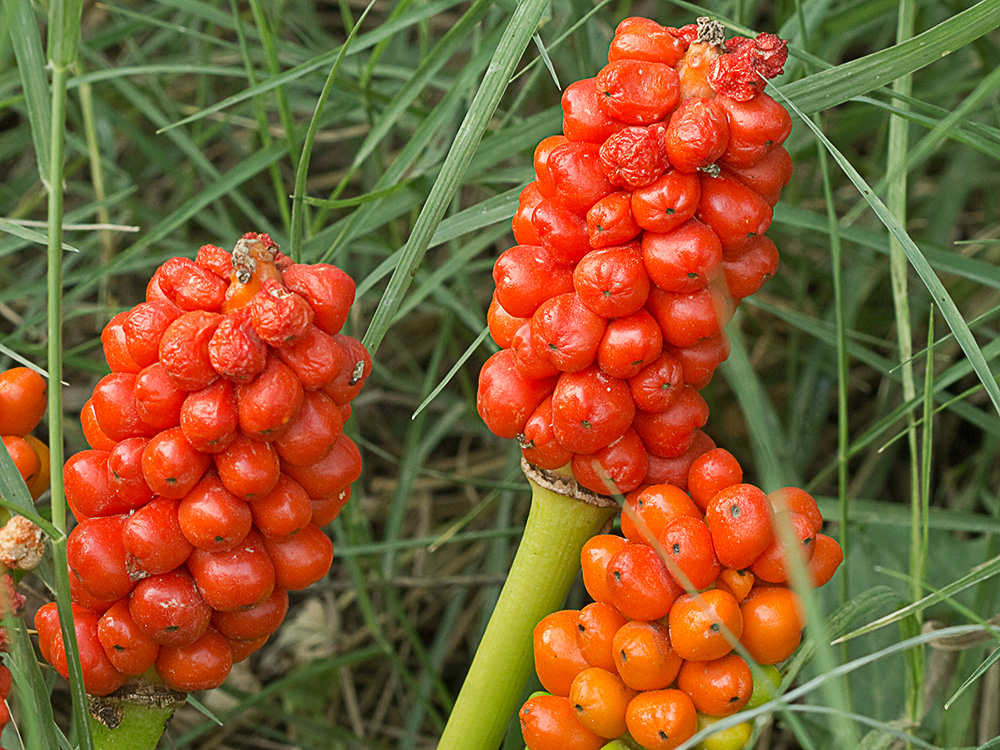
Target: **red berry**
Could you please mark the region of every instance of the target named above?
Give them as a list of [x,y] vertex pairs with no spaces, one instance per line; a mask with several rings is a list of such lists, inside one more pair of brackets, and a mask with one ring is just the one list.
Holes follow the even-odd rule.
[[128,675],[138,675],[143,673],[153,665],[159,650],[159,645],[141,631],[130,614],[127,599],[120,599],[105,612],[101,616],[97,626],[97,636],[109,660],[117,670]]
[[547,163],[548,172],[555,188],[555,198],[562,206],[579,215],[585,215],[596,202],[614,191],[614,185],[607,180],[603,172],[598,144],[570,141],[553,149],[548,158]]
[[633,191],[631,198],[632,214],[636,223],[643,229],[651,232],[666,233],[679,226],[695,215],[698,208],[702,187],[697,175],[687,174],[675,170],[671,170],[651,183]]
[[624,59],[632,59],[663,63],[672,66],[680,60],[685,50],[685,44],[665,27],[650,19],[642,17],[629,17],[620,22],[617,28],[608,53],[609,61]]
[[145,578],[137,584],[129,599],[128,608],[135,625],[149,638],[159,644],[177,646],[193,643],[208,627],[212,611],[199,592],[191,575],[182,568]]
[[241,544],[229,549],[212,551],[195,549],[188,558],[187,565],[197,585],[198,591],[204,600],[212,609],[220,611],[232,611],[260,603],[269,597],[275,586],[275,568],[265,548],[263,539],[257,531],[251,529]]
[[553,428],[557,438],[564,447],[576,453],[593,453],[621,438],[632,424],[635,408],[625,381],[608,376],[594,366],[575,373],[562,373],[553,392]]
[[157,672],[168,686],[178,691],[189,692],[214,688],[222,684],[231,670],[233,659],[228,640],[216,631],[208,630],[193,643],[182,646],[162,646],[155,662]]
[[550,395],[555,384],[555,378],[536,380],[525,378],[516,367],[516,354],[511,350],[503,350],[491,356],[484,365],[480,373],[477,400],[478,413],[492,432],[502,438],[514,438],[523,431],[528,419],[540,403]]
[[185,562],[193,547],[182,532],[178,518],[179,499],[157,497],[127,517],[122,530],[123,543],[135,566],[144,572],[153,575],[165,573],[175,569]]
[[693,218],[664,234],[647,232],[642,237],[643,260],[652,282],[665,291],[683,293],[693,292],[706,286],[718,273],[722,259],[722,245],[714,230]]
[[650,287],[649,278],[643,265],[638,243],[604,248],[590,252],[577,264],[572,276],[574,288],[581,301],[596,314],[605,318],[616,318],[628,316],[640,310],[646,302]]
[[361,460],[360,453],[355,443],[346,435],[342,433],[335,442],[332,449],[322,460],[308,466],[283,465],[283,472],[299,483],[312,499],[321,499],[340,493],[345,487],[358,479],[361,472]]
[[182,498],[192,489],[212,463],[210,456],[195,449],[186,439],[180,426],[159,433],[149,440],[142,453],[142,467],[143,475],[149,487],[158,495],[171,498]]
[[626,379],[635,376],[642,370],[660,357],[662,349],[662,336],[658,323],[646,310],[641,309],[631,315],[615,319],[608,323],[598,349],[597,362],[601,370],[614,377]]
[[195,548],[207,550],[222,550],[231,548],[241,543],[250,530],[252,523],[251,511],[247,503],[227,490],[215,472],[209,472],[180,501],[178,509],[178,522],[185,537]]
[[572,268],[559,264],[548,250],[540,246],[517,245],[501,254],[494,265],[493,276],[496,287],[495,295],[498,303],[513,317],[530,318],[541,303],[550,298],[573,289]]
[[595,360],[598,348],[606,327],[604,318],[594,313],[575,292],[554,297],[540,305],[531,318],[531,341],[536,351],[563,372],[577,372],[591,365]]
[[600,71],[595,80],[598,93],[598,103],[602,110],[610,116],[623,122],[635,125],[647,125],[662,119],[674,108],[679,96],[679,81],[677,72],[667,64],[630,59],[621,59],[611,62]]
[[561,98],[561,105],[563,112],[563,132],[568,140],[588,142],[599,145],[623,127],[623,124],[613,119],[600,107],[594,78],[576,81],[565,88]]
[[319,528],[312,524],[307,525],[285,536],[263,536],[263,544],[274,566],[276,585],[287,590],[302,590],[324,577],[330,568],[333,556],[333,545],[329,538]]
[[332,264],[293,264],[282,270],[282,281],[288,289],[304,298],[314,313],[313,322],[319,330],[330,336],[340,333],[355,298],[356,287],[354,282],[348,274]]
[[630,192],[619,191],[609,195],[596,202],[586,215],[587,231],[591,248],[603,248],[626,243],[636,238],[642,231],[632,213]]

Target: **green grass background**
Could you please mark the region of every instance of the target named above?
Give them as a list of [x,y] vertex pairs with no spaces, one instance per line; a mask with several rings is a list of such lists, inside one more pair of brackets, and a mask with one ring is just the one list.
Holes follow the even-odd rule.
[[[790,483],[813,490],[850,558],[844,570],[810,601],[810,646],[791,670],[807,688],[791,707],[758,722],[759,748],[1000,747],[1000,671],[986,662],[996,638],[900,647],[924,627],[977,625],[1000,612],[996,564],[977,568],[1000,553],[1000,392],[997,388],[1000,116],[1000,3],[944,0],[734,0],[699,6],[681,2],[481,1],[326,2],[245,0],[118,0],[84,4],[77,60],[66,72],[65,125],[50,130],[53,108],[47,60],[76,38],[72,21],[48,25],[45,3],[3,0],[0,20],[0,365],[23,361],[46,368],[46,251],[51,153],[65,137],[62,373],[65,455],[84,448],[78,411],[104,371],[99,332],[113,313],[138,303],[157,264],[210,242],[230,248],[245,231],[266,231],[298,258],[336,263],[358,280],[359,296],[345,330],[372,345],[376,365],[347,427],[364,455],[364,470],[346,512],[330,527],[337,555],[329,577],[295,596],[283,631],[218,689],[176,715],[163,748],[433,748],[512,558],[529,500],[514,444],[491,437],[475,412],[476,373],[494,346],[483,335],[494,258],[513,243],[508,224],[538,141],[560,130],[559,87],[598,72],[618,20],[633,14],[680,26],[708,13],[737,33],[777,31],[790,40],[791,56],[777,87],[799,111],[787,144],[796,166],[769,232],[782,254],[779,274],[742,307],[731,325],[734,353],[704,393],[713,411],[707,432],[742,461],[747,478],[769,490]],[[22,631],[9,658],[19,682],[11,705],[22,735],[74,744],[69,690],[45,665],[36,672]],[[898,622],[830,648],[828,641],[948,586]],[[32,608],[53,597],[40,576],[23,580]],[[521,29],[538,27],[531,40],[506,31],[520,6]],[[49,690],[62,736],[45,724]],[[11,726],[2,746],[22,747]],[[74,3],[52,3],[53,12],[72,12]],[[569,606],[586,603],[578,585]],[[506,747],[523,747],[515,728]]]

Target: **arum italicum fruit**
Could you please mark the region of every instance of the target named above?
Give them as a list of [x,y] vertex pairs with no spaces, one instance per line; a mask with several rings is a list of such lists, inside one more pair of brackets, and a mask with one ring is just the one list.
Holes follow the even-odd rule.
[[516,245],[500,255],[493,270],[496,289],[488,316],[491,336],[501,348],[481,369],[477,402],[480,415],[494,434],[519,441],[533,496],[528,522],[513,567],[439,747],[491,749],[498,745],[530,672],[530,634],[540,619],[560,605],[578,569],[581,546],[614,516],[619,497],[648,485],[669,484],[684,488],[691,463],[716,445],[703,431],[709,411],[699,392],[730,353],[724,326],[741,300],[756,291],[777,270],[778,252],[766,235],[773,206],[791,175],[791,161],[781,144],[791,131],[791,118],[763,89],[766,79],[779,74],[787,54],[784,42],[771,34],[726,40],[722,26],[705,18],[682,28],[668,28],[646,18],[627,18],[618,26],[605,67],[594,77],[568,85],[562,97],[563,133],[543,139],[534,152],[535,179],[523,189],[512,225]]

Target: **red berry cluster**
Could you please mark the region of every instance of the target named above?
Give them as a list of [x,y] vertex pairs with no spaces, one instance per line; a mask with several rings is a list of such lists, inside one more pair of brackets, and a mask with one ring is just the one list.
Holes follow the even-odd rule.
[[688,493],[673,485],[654,485],[628,495],[622,517],[623,536],[599,534],[585,545],[581,554],[584,585],[595,602],[578,611],[566,610],[546,617],[534,630],[534,652],[537,675],[549,695],[531,698],[521,710],[522,730],[529,750],[595,750],[626,733],[646,750],[671,750],[690,738],[698,728],[700,718],[730,716],[747,706],[754,688],[753,672],[733,646],[738,642],[758,665],[771,665],[789,658],[799,645],[806,615],[797,594],[788,587],[793,555],[800,559],[814,588],[826,584],[844,558],[838,542],[820,532],[823,520],[814,498],[799,488],[785,488],[769,495],[742,480],[742,469],[730,452],[716,448],[697,458],[689,469]]
[[[64,469],[67,502],[78,522],[66,541],[75,621],[87,691],[104,695],[153,667],[167,686],[186,692],[218,686],[234,664],[261,646],[282,621],[288,608],[288,591],[302,589],[326,575],[334,550],[322,527],[337,516],[361,470],[360,452],[342,428],[372,364],[361,342],[340,333],[356,293],[350,276],[332,265],[292,263],[265,234],[245,234],[232,253],[208,244],[194,258],[172,258],[159,267],[147,286],[146,301],[112,318],[101,336],[111,373],[99,381],[81,416],[90,448],[69,458]],[[65,676],[66,658],[54,603],[40,608],[36,621],[42,655]]]
[[496,289],[488,314],[490,335],[503,348],[483,365],[478,392],[478,412],[495,435],[519,439],[526,461],[545,470],[570,465],[579,484],[601,494],[624,493],[642,485],[684,482],[691,461],[714,445],[702,431],[709,409],[699,393],[730,350],[723,328],[739,301],[758,290],[777,268],[778,252],[766,235],[776,200],[793,172],[790,157],[782,146],[792,122],[784,108],[761,90],[764,78],[778,74],[787,54],[785,43],[772,35],[723,42],[720,26],[708,21],[675,30],[643,18],[628,18],[620,24],[609,51],[609,64],[594,77],[571,84],[562,95],[563,133],[543,140],[534,152],[535,180],[523,190],[512,224],[517,245],[502,253],[493,267]]

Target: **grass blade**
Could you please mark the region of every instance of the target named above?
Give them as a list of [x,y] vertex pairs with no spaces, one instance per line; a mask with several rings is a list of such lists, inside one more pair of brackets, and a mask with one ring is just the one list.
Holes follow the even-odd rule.
[[370,351],[376,351],[391,323],[416,270],[419,266],[435,231],[458,188],[475,151],[485,132],[487,125],[508,85],[515,66],[527,45],[547,4],[544,0],[528,0],[518,5],[495,53],[482,84],[473,101],[405,246],[399,252],[400,258],[364,338],[364,342]]
[[30,0],[4,0],[9,25],[9,34],[17,61],[17,65],[27,106],[27,111],[39,172],[44,180],[48,175],[49,171],[50,134],[48,127],[51,120],[45,57],[42,49],[38,26]]
[[972,7],[950,18],[931,29],[913,37],[905,42],[806,77],[782,87],[783,95],[795,100],[800,111],[810,113],[830,108],[885,85],[908,73],[912,73],[971,42],[1000,26],[1000,4],[992,2],[980,2]]
[[[778,97],[797,113],[823,144],[852,182],[870,204],[878,217],[901,246],[908,260],[923,282],[941,311],[948,325],[982,383],[996,410],[1000,414],[1000,389],[980,348],[952,298],[922,253],[892,213],[871,189],[869,185],[844,156],[811,121],[794,102],[779,89],[775,88]],[[1000,3],[995,7],[1000,14]]]
[[888,625],[902,620],[925,609],[930,606],[951,597],[955,594],[969,587],[1000,573],[1000,555],[975,568],[971,572],[933,593],[928,595],[909,605],[874,621],[839,638],[834,642],[845,642],[874,631]]

